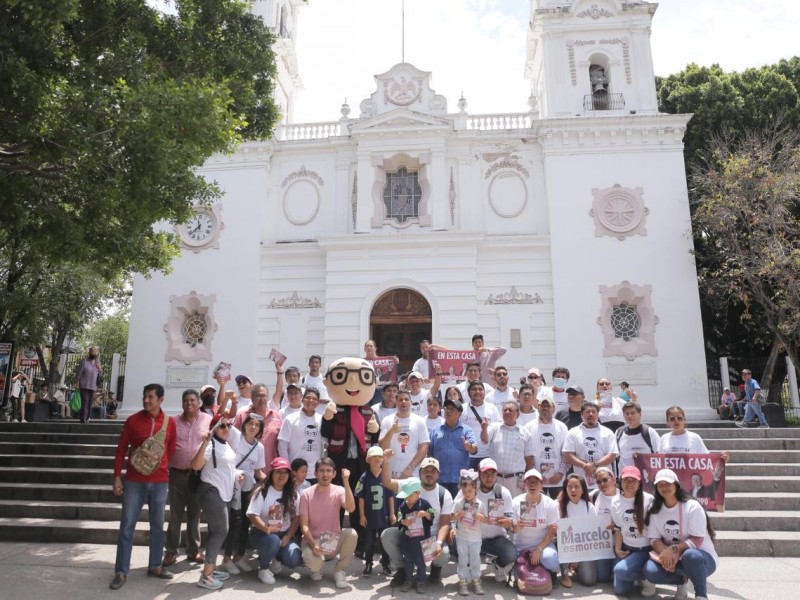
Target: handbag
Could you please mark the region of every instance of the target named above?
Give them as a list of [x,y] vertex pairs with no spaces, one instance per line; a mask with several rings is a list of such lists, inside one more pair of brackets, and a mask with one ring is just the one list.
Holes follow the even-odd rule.
[[80,392],[78,390],[74,390],[70,397],[70,401],[69,406],[73,412],[77,412],[81,410],[81,404],[82,404]]
[[149,437],[138,447],[130,454],[129,466],[131,466],[142,475],[149,476],[157,470],[162,460],[165,450],[165,440],[169,417],[164,412],[164,416],[160,430],[154,435]]

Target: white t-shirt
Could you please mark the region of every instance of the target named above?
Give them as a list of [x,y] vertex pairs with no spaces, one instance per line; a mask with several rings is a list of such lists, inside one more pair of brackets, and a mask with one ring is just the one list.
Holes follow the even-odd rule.
[[[444,488],[442,488],[444,496],[440,507],[439,491],[440,487],[438,483],[432,490],[422,489],[420,496],[430,504],[434,511],[434,517],[431,524],[431,531],[432,535],[437,535],[441,526],[441,514],[453,514],[454,501],[450,492]],[[402,479],[397,481],[400,490],[408,479]]]
[[292,407],[286,403],[279,411],[279,413],[283,419],[290,415],[298,412],[302,410],[302,404],[296,407]]
[[442,416],[438,416],[432,419],[430,417],[426,418],[426,425],[428,430],[429,436],[432,431],[439,426],[444,423],[444,419]]
[[502,413],[502,405],[509,401],[516,401],[516,398],[514,396],[515,389],[511,386],[507,386],[506,390],[501,391],[495,387],[491,400],[498,408]]
[[307,478],[314,478],[314,466],[321,457],[322,453],[321,436],[320,430],[322,417],[316,413],[312,416],[307,415],[300,410],[286,417],[283,422],[278,437],[278,451],[279,455],[286,457],[290,462],[297,458],[302,458],[306,460],[309,466]]
[[[489,423],[502,422],[502,417],[496,406],[489,402],[485,401],[482,405],[473,407],[470,403],[465,404],[459,421],[464,425],[471,427],[476,434],[477,442],[477,452],[471,455],[472,458],[484,458],[489,456],[489,445],[482,442],[480,434],[481,430],[481,422],[484,418],[488,419]],[[480,419],[476,418],[476,410]]]
[[[206,462],[201,472],[201,481],[210,484],[216,488],[221,499],[225,502],[229,502],[233,496],[236,473],[235,466],[237,461],[235,450],[227,443],[222,443],[213,438],[206,447],[204,455]],[[236,429],[232,428],[228,430],[233,433]],[[216,460],[216,468],[213,466]]]
[[685,431],[680,435],[675,435],[671,432],[666,433],[661,439],[661,453],[670,454],[680,453],[699,454],[707,454],[709,452],[702,439],[699,435],[689,431]]
[[[616,526],[620,528],[623,539],[623,543],[631,547],[638,548],[642,548],[650,545],[650,540],[647,534],[647,526],[644,531],[640,532],[636,523],[634,504],[634,498],[626,498],[620,493],[613,501],[611,505],[611,516]],[[643,505],[644,511],[643,515],[647,515],[653,502],[653,496],[648,493],[643,493]]]
[[[535,468],[539,470],[545,480],[549,480],[558,473],[566,473],[568,465],[563,461],[562,450],[568,431],[566,426],[563,422],[553,419],[550,423],[544,424],[537,420],[526,426],[531,438]],[[557,483],[543,482],[544,487],[562,487],[563,478]]]
[[383,423],[384,419],[390,415],[394,415],[397,411],[397,407],[391,408],[385,407],[381,404],[377,409],[377,418],[379,423]]
[[533,422],[538,420],[538,412],[535,408],[531,413],[526,413],[520,412],[517,420],[517,424],[524,427],[528,425]]
[[416,371],[420,373],[425,379],[429,379],[429,360],[423,357],[418,358],[412,366],[412,371]]
[[621,430],[622,432],[618,440],[618,446],[620,454],[619,465],[620,470],[627,466],[635,466],[633,454],[640,454],[659,453],[661,446],[661,438],[654,428],[649,427],[649,436],[652,447],[652,451],[644,439],[641,431],[635,435],[630,435],[625,432],[627,427]]
[[427,401],[431,395],[429,390],[423,389],[416,395],[410,395],[411,401],[411,413],[424,417],[427,415]]
[[320,395],[321,401],[327,401],[329,397],[327,389],[324,383],[324,379],[322,375],[317,376],[313,376],[307,373],[302,380],[303,389],[306,390],[310,388],[314,388],[318,390]]
[[[718,557],[713,542],[708,534],[706,524],[707,516],[702,506],[696,500],[689,500],[685,502],[678,502],[674,507],[669,508],[664,504],[658,513],[651,513],[646,535],[651,540],[661,539],[667,545],[686,541],[691,537],[699,537],[704,539],[699,549],[708,552],[713,558],[716,565],[718,565]],[[682,516],[678,512],[682,510]]]
[[[386,436],[396,420],[400,422],[400,430],[392,436],[390,446],[394,453],[391,462],[392,477],[397,478],[412,461],[419,449],[419,445],[429,443],[429,435],[424,418],[413,413],[402,419],[395,414],[387,417],[381,422],[381,440]],[[418,477],[419,469],[418,465],[413,474]]]
[[[610,453],[615,454],[619,453],[615,436],[609,429],[601,425],[588,429],[582,422],[581,425],[568,430],[562,452],[574,452],[578,458],[585,462],[595,462]],[[586,481],[588,488],[593,489],[597,487],[594,476],[587,476],[583,468],[574,466],[574,472],[583,477]]]
[[260,491],[251,498],[250,504],[246,512],[247,515],[259,515],[266,524],[271,520],[281,520],[281,526],[280,531],[284,532],[288,530],[291,524],[291,520],[288,512],[283,505],[278,502],[281,498],[283,493],[270,486],[267,492],[266,499]]
[[601,423],[612,421],[613,422],[624,422],[623,411],[623,407],[625,403],[621,398],[610,395],[606,396],[601,396],[599,403],[599,419]]
[[464,541],[475,542],[480,542],[482,538],[481,522],[474,516],[477,514],[488,516],[486,504],[476,496],[469,504],[462,498],[454,502],[454,514],[462,510],[466,513],[461,519],[457,521],[457,536]]
[[[469,382],[467,381],[463,381],[455,385],[459,390],[464,401],[465,407],[469,402],[469,395],[467,389]],[[493,396],[495,392],[494,388],[488,384],[483,383],[485,394],[484,398],[484,402],[492,403]]]
[[246,398],[240,395],[239,394],[237,401],[237,413],[242,410],[250,407],[252,403],[251,398]]
[[[499,487],[500,498],[495,497],[494,487],[487,492],[482,491],[479,483],[476,497],[482,501],[487,508],[487,515],[494,517],[500,516],[509,518],[513,517],[513,512],[512,497],[510,491],[501,485]],[[493,538],[499,536],[507,537],[508,533],[506,529],[498,525],[490,520],[486,520],[481,525],[482,538]],[[455,499],[456,502],[463,499],[461,491],[459,491]]]
[[618,489],[614,495],[608,496],[601,492],[597,494],[594,503],[597,515],[606,517],[607,523],[611,522],[612,518],[611,514],[613,501],[620,495]]
[[514,544],[518,551],[540,544],[547,534],[547,528],[558,521],[559,515],[558,506],[556,502],[545,494],[540,494],[540,501],[534,505],[527,501],[527,494],[521,494],[513,499],[512,503],[513,509],[513,522],[522,524],[521,528],[514,533]]
[[248,443],[244,435],[237,429],[231,428],[228,439],[228,444],[234,449],[236,456],[237,473],[242,473],[246,477],[241,487],[245,491],[249,491],[255,484],[254,471],[260,469],[266,468],[264,447],[258,440],[255,447]]
[[551,388],[553,387],[541,386],[537,395],[537,399],[540,401],[545,398],[550,399],[553,403],[555,407],[555,412],[568,409],[568,399],[566,391],[557,392]]
[[590,502],[587,502],[581,499],[577,503],[570,500],[566,504],[567,513],[566,518],[577,518],[597,515],[597,511],[595,505]]

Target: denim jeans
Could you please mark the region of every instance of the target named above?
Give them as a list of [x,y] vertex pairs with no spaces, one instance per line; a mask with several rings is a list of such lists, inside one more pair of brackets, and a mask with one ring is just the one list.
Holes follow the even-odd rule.
[[684,577],[688,577],[693,583],[696,597],[707,597],[707,578],[716,571],[716,565],[712,556],[707,552],[697,549],[690,548],[683,553],[674,572],[669,573],[660,565],[651,560],[647,561],[644,571],[646,579],[654,584],[665,583],[678,585],[683,583]]
[[115,574],[122,574],[127,576],[130,570],[130,564],[133,540],[136,524],[144,504],[148,504],[150,525],[149,544],[149,556],[148,569],[157,569],[161,564],[165,537],[164,526],[164,518],[168,489],[168,483],[153,483],[125,481],[123,489],[122,502],[122,516],[118,537],[115,570]]
[[250,545],[258,550],[259,556],[259,568],[262,570],[267,569],[270,563],[277,557],[284,567],[291,569],[298,567],[302,562],[302,557],[300,547],[293,538],[286,547],[281,547],[281,541],[283,534],[268,534],[254,528],[250,530],[249,541]]
[[497,565],[501,567],[506,567],[514,563],[517,557],[517,550],[513,543],[506,537],[501,535],[493,538],[484,538],[482,541],[481,554],[490,554],[497,557]]
[[746,428],[750,422],[754,416],[757,416],[761,425],[765,426],[768,424],[764,415],[761,404],[758,402],[748,401],[746,404],[746,408],[745,415],[743,419],[743,423]]
[[[381,535],[381,544],[389,558],[390,567],[395,570],[404,568],[404,561],[402,547],[401,545],[404,534],[398,527],[387,527]],[[442,554],[437,558],[432,561],[431,566],[443,567],[448,564],[450,556],[450,551],[448,546],[445,542],[442,549]]]
[[592,561],[583,561],[578,563],[577,576],[580,583],[585,586],[593,586],[599,582],[606,582],[610,581],[612,577],[613,559],[601,559]]
[[480,579],[481,573],[481,566],[480,551],[482,543],[480,540],[474,541],[468,541],[464,540],[460,537],[456,537],[456,544],[458,552],[458,564],[457,571],[459,580],[466,581]]
[[631,552],[628,556],[622,559],[617,559],[616,563],[613,570],[613,584],[614,590],[617,595],[627,595],[632,591],[634,582],[638,580],[644,579],[644,568],[649,558],[650,545],[644,548],[634,548],[623,545],[623,549]]
[[[552,541],[540,554],[540,564],[548,571],[552,573],[556,573],[559,571],[560,565],[555,541]],[[530,550],[535,548],[533,545]]]

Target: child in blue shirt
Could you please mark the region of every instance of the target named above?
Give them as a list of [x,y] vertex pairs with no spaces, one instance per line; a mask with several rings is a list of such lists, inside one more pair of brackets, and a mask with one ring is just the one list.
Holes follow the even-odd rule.
[[[383,450],[378,446],[372,446],[367,450],[366,461],[369,469],[361,475],[354,494],[359,504],[360,523],[366,532],[366,538],[364,552],[365,567],[362,576],[367,578],[372,574],[375,540],[390,525],[394,525],[396,520],[394,508],[394,494],[381,483],[381,474],[383,459]],[[381,563],[386,574],[391,574],[388,555],[382,548],[381,555]]]

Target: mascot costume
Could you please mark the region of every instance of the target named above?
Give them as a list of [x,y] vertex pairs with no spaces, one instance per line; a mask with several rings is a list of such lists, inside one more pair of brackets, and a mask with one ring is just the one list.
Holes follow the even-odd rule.
[[[346,357],[332,361],[325,376],[324,383],[330,397],[321,424],[321,436],[327,448],[327,456],[333,460],[336,466],[337,472],[334,482],[340,485],[342,469],[347,468],[351,474],[349,480],[353,486],[358,482],[366,467],[366,452],[370,446],[378,443],[379,435],[379,426],[376,417],[369,404],[374,395],[376,384],[375,372],[371,363],[363,358]],[[350,526],[356,530],[358,537],[356,552],[362,552],[365,538],[364,530],[360,523],[358,502],[355,511],[350,517]]]

